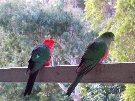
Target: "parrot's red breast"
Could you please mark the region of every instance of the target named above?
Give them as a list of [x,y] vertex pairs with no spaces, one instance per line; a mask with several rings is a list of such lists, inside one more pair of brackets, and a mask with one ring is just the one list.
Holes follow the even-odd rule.
[[101,57],[101,61],[100,59],[99,64],[101,64],[103,60],[104,61],[106,59],[109,53],[109,48],[108,50],[104,56],[102,59]]

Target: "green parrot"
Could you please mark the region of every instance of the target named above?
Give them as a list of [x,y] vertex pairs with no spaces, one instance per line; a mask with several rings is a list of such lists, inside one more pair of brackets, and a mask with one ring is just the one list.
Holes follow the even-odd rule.
[[70,86],[67,91],[66,95],[70,96],[73,91],[77,85],[83,77],[85,75],[90,71],[98,64],[99,64],[107,57],[111,42],[114,41],[114,34],[111,32],[106,32],[104,33],[100,36],[100,37],[96,39],[90,44],[88,46],[84,54],[81,59],[81,61],[77,69],[76,70],[77,76],[75,80]]
[[52,49],[54,45],[54,40],[50,39],[45,39],[47,40],[44,40],[43,44],[41,44],[35,47],[32,52],[30,60],[28,61],[29,63],[27,71],[27,73],[29,69],[30,70],[30,74],[28,75],[30,75],[28,80],[26,88],[24,94],[25,97],[27,94],[30,95],[35,81],[37,75],[39,71],[40,68],[41,70],[41,67],[48,66],[50,65],[51,53]]

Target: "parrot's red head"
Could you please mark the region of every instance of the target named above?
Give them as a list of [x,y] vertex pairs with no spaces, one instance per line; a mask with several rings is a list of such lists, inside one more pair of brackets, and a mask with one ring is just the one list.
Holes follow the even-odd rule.
[[46,39],[46,41],[45,39],[43,43],[47,45],[50,50],[52,50],[53,47],[55,43],[54,40],[50,39]]

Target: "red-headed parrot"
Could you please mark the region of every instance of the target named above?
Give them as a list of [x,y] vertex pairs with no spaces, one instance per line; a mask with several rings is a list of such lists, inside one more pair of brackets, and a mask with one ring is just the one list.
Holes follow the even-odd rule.
[[85,75],[94,68],[97,64],[102,62],[105,58],[106,60],[106,58],[108,54],[111,42],[114,41],[114,34],[111,32],[105,32],[105,33],[100,36],[100,37],[96,39],[89,45],[88,46],[84,54],[81,59],[81,61],[77,69],[76,68],[77,76],[75,80],[70,86],[67,91],[66,95],[70,96],[73,91],[77,85],[83,77]]
[[27,62],[29,63],[28,66],[27,73],[29,69],[30,71],[29,78],[27,84],[24,94],[25,97],[27,94],[30,95],[34,84],[35,80],[40,68],[44,66],[49,66],[50,64],[51,52],[54,45],[54,40],[50,39],[45,39],[47,40],[44,40],[43,44],[38,45],[33,49],[30,60]]

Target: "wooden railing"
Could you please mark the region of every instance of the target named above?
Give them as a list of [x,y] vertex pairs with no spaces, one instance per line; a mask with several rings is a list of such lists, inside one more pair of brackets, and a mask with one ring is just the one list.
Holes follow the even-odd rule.
[[[108,64],[104,64],[98,65],[86,75],[84,77],[81,81],[83,83],[135,83],[135,63],[131,63],[127,62],[129,63],[120,63]],[[39,73],[36,79],[36,82],[48,82],[52,83],[54,82],[59,83],[57,82],[64,83],[69,83],[73,82],[76,76],[76,74],[75,70],[77,66],[67,65],[61,65],[63,66],[47,67],[40,69]],[[29,74],[25,75],[26,69],[28,67],[15,67],[11,68],[1,68],[0,71],[0,82],[27,82],[29,75]]]

